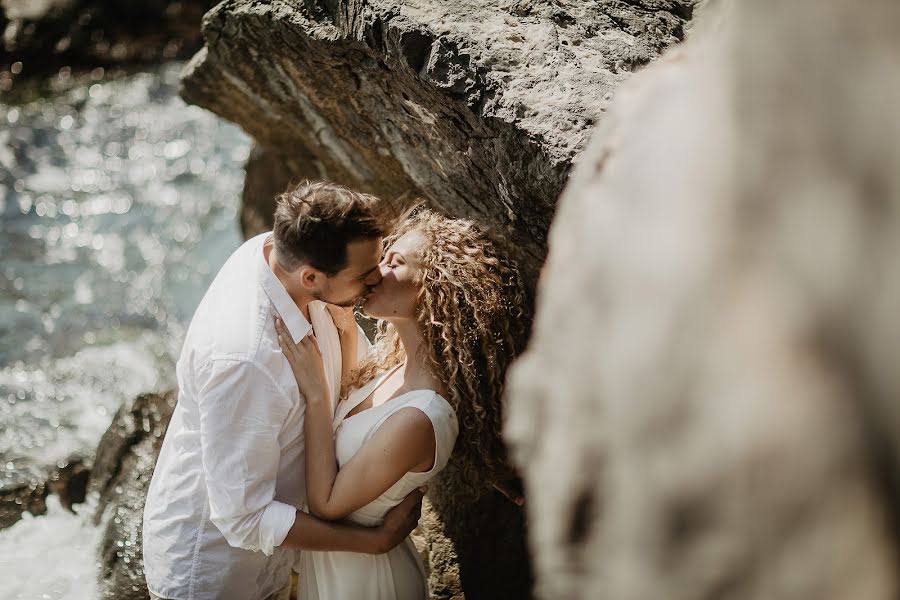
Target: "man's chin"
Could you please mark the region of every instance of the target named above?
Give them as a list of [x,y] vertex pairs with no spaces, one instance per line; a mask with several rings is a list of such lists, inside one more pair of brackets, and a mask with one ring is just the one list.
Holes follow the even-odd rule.
[[358,297],[351,300],[340,302],[334,302],[327,300],[325,300],[326,303],[334,305],[339,307],[346,308],[353,308],[362,301],[362,298]]
[[340,300],[333,299],[321,294],[315,294],[314,298],[325,303],[344,308],[350,308],[354,307],[362,301],[364,297],[362,296],[358,296],[350,299]]

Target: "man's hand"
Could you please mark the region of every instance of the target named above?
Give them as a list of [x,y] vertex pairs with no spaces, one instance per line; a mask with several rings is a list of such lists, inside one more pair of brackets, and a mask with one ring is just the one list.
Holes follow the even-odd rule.
[[417,525],[421,514],[421,502],[427,487],[423,486],[413,491],[399,504],[393,508],[386,514],[382,525],[378,528],[379,538],[377,553],[383,553],[392,549],[405,539]]

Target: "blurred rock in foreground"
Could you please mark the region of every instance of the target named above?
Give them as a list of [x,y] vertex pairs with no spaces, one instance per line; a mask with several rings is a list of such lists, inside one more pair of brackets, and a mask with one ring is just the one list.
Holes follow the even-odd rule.
[[622,88],[567,187],[551,232],[531,348],[512,371],[506,432],[526,479],[530,537],[540,598],[613,599],[668,598],[889,600],[900,598],[900,311],[900,35],[900,5],[894,0],[761,0],[711,5],[689,42],[638,74]]

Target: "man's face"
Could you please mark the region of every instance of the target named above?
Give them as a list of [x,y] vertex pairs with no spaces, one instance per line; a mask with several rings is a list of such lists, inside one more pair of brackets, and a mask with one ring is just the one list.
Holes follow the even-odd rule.
[[381,239],[377,238],[352,241],[347,246],[347,263],[344,269],[332,276],[326,276],[323,286],[313,295],[319,300],[332,304],[345,307],[353,306],[366,294],[371,287],[378,284],[381,278],[381,274],[378,266],[381,258],[382,244]]

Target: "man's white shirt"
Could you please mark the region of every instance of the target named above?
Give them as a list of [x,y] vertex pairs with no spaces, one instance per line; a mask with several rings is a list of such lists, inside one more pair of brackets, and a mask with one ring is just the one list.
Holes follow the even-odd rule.
[[[339,389],[341,357],[338,333],[324,303],[314,302],[309,305],[310,325],[265,261],[263,246],[270,232],[251,238],[232,254],[210,286],[191,321],[176,369],[179,396],[151,482],[144,511],[143,534],[144,566],[149,590],[160,597],[187,600],[264,598],[284,587],[295,559],[294,551],[280,547],[295,520],[296,510],[306,502],[303,421],[306,407],[288,363],[281,352],[274,327],[274,314],[279,314],[296,343],[313,330],[321,350],[334,406]],[[367,346],[362,336],[360,350]]]

